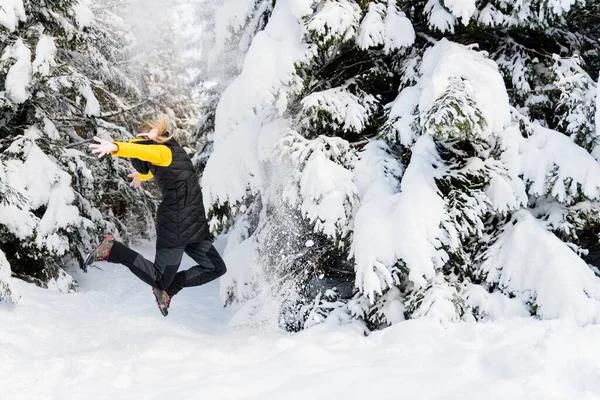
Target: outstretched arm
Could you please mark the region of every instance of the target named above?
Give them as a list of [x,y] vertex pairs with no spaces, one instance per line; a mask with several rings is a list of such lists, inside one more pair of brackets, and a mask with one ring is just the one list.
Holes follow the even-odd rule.
[[142,144],[119,142],[113,142],[117,146],[117,150],[110,153],[115,156],[127,158],[136,158],[140,160],[149,162],[157,166],[165,167],[170,165],[172,161],[172,153],[168,146],[157,144],[152,144],[146,145]]
[[142,145],[142,144],[119,142],[111,142],[94,136],[94,140],[99,143],[89,145],[93,153],[98,154],[99,159],[105,155],[110,154],[115,156],[127,158],[136,158],[140,160],[150,162],[157,166],[169,166],[172,161],[172,152],[167,146],[159,144]]

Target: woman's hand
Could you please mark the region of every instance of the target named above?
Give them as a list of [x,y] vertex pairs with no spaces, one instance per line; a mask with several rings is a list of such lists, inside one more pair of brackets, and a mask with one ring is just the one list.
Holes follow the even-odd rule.
[[158,136],[158,131],[155,127],[155,129],[152,129],[150,132],[137,134],[136,137],[139,138],[144,138],[150,140],[156,140],[156,139]]
[[110,141],[105,140],[98,137],[94,137],[93,140],[99,142],[88,145],[92,150],[92,152],[98,155],[98,158],[102,158],[104,156],[113,152],[115,152],[119,149],[117,145]]
[[130,186],[136,189],[139,189],[141,186],[142,181],[141,180],[138,173],[133,173],[128,175],[129,176],[127,177],[132,179],[132,181],[130,184]]

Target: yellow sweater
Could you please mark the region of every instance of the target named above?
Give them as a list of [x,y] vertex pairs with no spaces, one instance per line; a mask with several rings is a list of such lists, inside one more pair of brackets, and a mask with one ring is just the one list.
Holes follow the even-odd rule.
[[[125,142],[112,142],[118,146],[118,150],[112,153],[112,155],[125,158],[136,158],[140,160],[149,162],[157,166],[166,167],[170,165],[172,161],[172,152],[167,146],[159,144],[152,144],[148,145],[142,144],[136,144],[135,139],[127,143]],[[146,181],[152,179],[152,173],[150,172],[147,174],[137,174],[141,181]]]

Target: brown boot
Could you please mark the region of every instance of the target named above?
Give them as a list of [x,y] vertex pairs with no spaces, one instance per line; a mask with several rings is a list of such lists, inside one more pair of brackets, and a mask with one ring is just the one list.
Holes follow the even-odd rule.
[[166,317],[168,315],[168,311],[170,304],[171,299],[167,292],[163,290],[153,287],[152,290],[156,300],[158,306],[160,311],[161,311],[162,315]]
[[106,261],[108,258],[113,245],[115,240],[112,234],[109,234],[102,242],[93,252],[89,254],[85,261],[85,266],[88,266],[92,264],[97,261]]

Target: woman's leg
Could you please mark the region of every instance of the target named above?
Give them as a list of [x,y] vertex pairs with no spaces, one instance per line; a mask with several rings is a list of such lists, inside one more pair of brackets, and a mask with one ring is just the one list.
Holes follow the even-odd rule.
[[219,254],[210,241],[207,240],[200,243],[188,244],[184,251],[199,265],[194,266],[187,270],[177,273],[170,286],[166,290],[170,297],[172,297],[185,287],[199,286],[209,282],[225,274],[226,270],[226,266]]
[[163,290],[167,289],[176,275],[180,265],[184,251],[184,249],[157,249],[154,263],[149,261],[136,252],[119,242],[114,242],[107,261],[122,264],[129,268],[133,274],[146,283],[151,286]]

